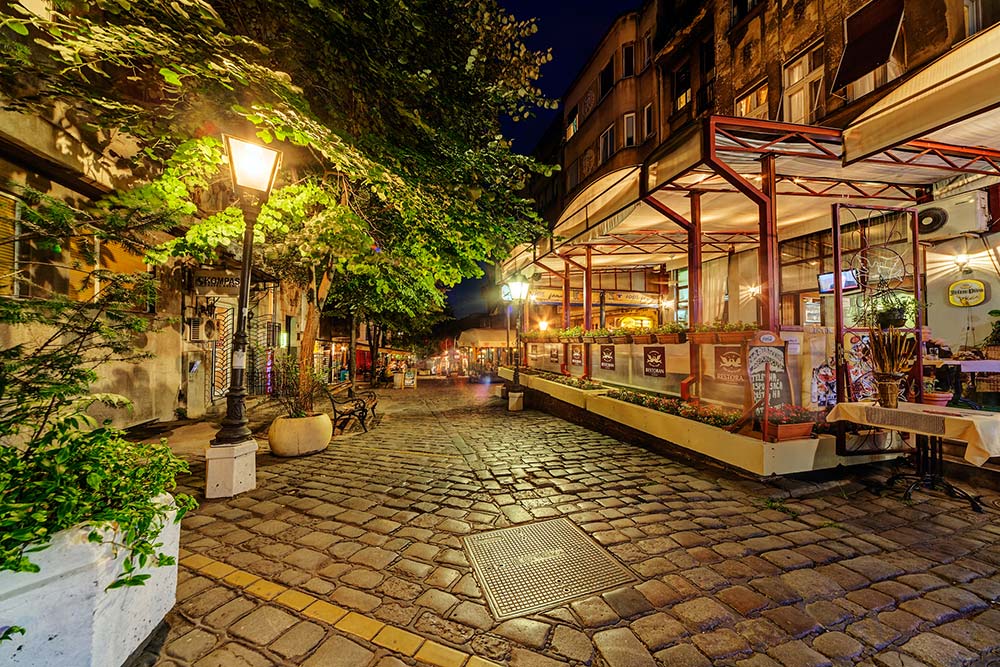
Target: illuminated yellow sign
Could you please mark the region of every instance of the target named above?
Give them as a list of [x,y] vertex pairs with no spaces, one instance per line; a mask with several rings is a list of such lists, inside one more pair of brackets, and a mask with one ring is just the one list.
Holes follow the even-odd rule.
[[979,305],[986,301],[986,286],[984,282],[974,279],[964,279],[953,282],[949,285],[948,292],[948,300],[951,305],[959,307],[971,307]]

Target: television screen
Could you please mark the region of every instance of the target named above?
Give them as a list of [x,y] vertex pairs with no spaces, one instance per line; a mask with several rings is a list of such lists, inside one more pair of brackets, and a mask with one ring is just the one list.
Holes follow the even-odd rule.
[[[860,289],[859,281],[855,270],[850,269],[841,271],[841,285],[844,293]],[[818,275],[818,280],[819,292],[822,294],[833,294],[835,290],[834,279],[834,273],[831,272]]]

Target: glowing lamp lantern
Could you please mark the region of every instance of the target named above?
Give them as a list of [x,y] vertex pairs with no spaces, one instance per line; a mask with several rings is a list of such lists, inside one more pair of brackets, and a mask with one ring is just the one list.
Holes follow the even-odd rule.
[[549,326],[548,322],[543,320],[539,322],[539,330],[543,332],[547,330]]
[[528,295],[530,284],[521,274],[516,274],[502,285],[501,293],[503,300],[514,303],[516,307],[517,318],[515,328],[517,352],[514,359],[514,371],[512,392],[519,393],[523,391],[519,382],[519,363],[521,352],[520,334],[521,330],[521,310],[520,305],[524,302]]
[[233,183],[236,189],[245,189],[267,194],[271,190],[279,167],[281,152],[258,144],[245,141],[229,135],[224,135],[224,141],[229,158],[230,167]]

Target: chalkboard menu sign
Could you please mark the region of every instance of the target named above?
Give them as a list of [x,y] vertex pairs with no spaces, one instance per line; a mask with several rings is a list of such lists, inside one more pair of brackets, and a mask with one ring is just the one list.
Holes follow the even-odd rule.
[[408,369],[404,372],[403,387],[415,388],[416,384],[416,369]]
[[767,402],[771,406],[794,404],[792,389],[788,371],[788,365],[785,344],[776,334],[768,331],[759,331],[748,344],[746,358],[747,370],[746,375],[749,380],[750,404],[752,405],[764,399],[766,373],[769,372],[768,382],[770,395]]

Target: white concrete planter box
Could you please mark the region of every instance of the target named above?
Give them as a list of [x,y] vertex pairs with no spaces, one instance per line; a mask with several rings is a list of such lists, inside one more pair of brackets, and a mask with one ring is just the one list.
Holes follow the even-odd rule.
[[531,388],[550,395],[552,397],[580,408],[586,408],[588,396],[602,395],[609,390],[605,388],[594,390],[583,390],[563,384],[538,377],[533,377]]
[[586,406],[589,411],[729,465],[763,476],[788,474],[892,459],[898,454],[863,455],[847,457],[838,456],[835,451],[835,439],[831,436],[771,443],[756,438],[729,432],[723,429],[630,403],[598,395],[588,397]]
[[[56,533],[47,549],[30,555],[30,560],[41,568],[37,573],[0,572],[0,625],[17,625],[25,628],[26,633],[0,644],[0,664],[26,666],[118,667],[140,646],[171,609],[175,601],[178,566],[148,568],[141,571],[151,575],[144,585],[105,590],[120,574],[124,553],[109,545],[87,542],[88,529],[76,527]],[[180,526],[170,513],[157,541],[164,543],[158,551],[177,558]],[[172,502],[170,496],[163,496],[164,502]]]
[[513,381],[513,369],[502,367],[497,370],[499,376],[504,379],[509,381]]

